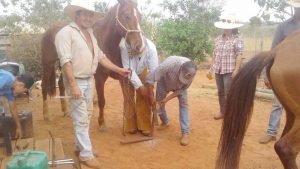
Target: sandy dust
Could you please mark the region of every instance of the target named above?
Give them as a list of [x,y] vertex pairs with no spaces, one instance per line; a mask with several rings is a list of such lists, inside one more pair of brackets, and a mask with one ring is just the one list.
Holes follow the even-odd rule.
[[[98,160],[101,162],[103,169],[214,169],[215,160],[221,125],[222,121],[217,121],[212,118],[218,110],[217,94],[215,89],[208,89],[200,87],[204,84],[215,84],[214,80],[210,81],[205,77],[205,71],[199,71],[192,85],[189,89],[189,99],[191,123],[190,136],[190,144],[187,146],[180,146],[179,141],[181,134],[178,119],[178,101],[175,99],[167,104],[167,109],[170,119],[170,126],[167,130],[161,131],[155,131],[154,135],[158,138],[151,141],[144,142],[127,145],[121,145],[119,141],[123,138],[122,131],[122,100],[121,90],[118,81],[110,79],[106,82],[106,101],[105,114],[106,122],[110,129],[108,132],[100,132],[97,124],[98,108],[96,105],[94,111],[90,128],[90,133],[94,151],[99,154]],[[272,102],[268,101],[256,100],[253,117],[244,141],[240,165],[240,169],[283,169],[282,165],[273,148],[274,142],[264,145],[258,143],[259,137],[265,134]],[[33,111],[33,121],[35,137],[37,139],[49,138],[48,130],[51,130],[55,136],[63,139],[64,150],[67,155],[73,157],[73,149],[74,147],[71,121],[70,117],[62,117],[59,100],[53,99],[50,100],[49,108],[53,115],[53,122],[44,122],[42,114],[42,99],[40,90],[36,90],[34,100],[28,104],[21,104],[20,109]],[[282,130],[285,119],[281,120],[280,133]]]

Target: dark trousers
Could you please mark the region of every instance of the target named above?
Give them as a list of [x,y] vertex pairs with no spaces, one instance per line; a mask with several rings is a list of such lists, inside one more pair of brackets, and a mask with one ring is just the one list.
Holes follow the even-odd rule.
[[226,97],[229,91],[231,85],[232,79],[232,73],[220,74],[215,73],[216,82],[218,91],[219,102],[220,108],[220,113],[224,114],[225,113],[225,109]]

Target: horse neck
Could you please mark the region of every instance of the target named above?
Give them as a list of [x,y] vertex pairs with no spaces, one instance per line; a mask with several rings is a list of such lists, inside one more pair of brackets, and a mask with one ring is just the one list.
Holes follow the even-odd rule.
[[100,47],[103,52],[111,59],[114,59],[111,57],[117,57],[119,54],[120,56],[120,51],[115,49],[119,49],[119,44],[122,38],[119,34],[116,28],[115,23],[116,6],[115,5],[105,16],[105,17],[97,22],[94,27],[94,31]]

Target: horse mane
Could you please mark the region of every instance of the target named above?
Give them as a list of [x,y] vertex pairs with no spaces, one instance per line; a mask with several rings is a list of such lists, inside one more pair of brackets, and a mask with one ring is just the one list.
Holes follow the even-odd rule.
[[[93,27],[95,37],[96,37],[98,44],[100,48],[107,57],[108,58],[115,64],[119,66],[122,66],[120,56],[121,58],[120,53],[119,44],[122,38],[122,37],[118,32],[115,26],[110,26],[116,24],[116,19],[115,21],[116,16],[116,12],[118,4],[117,4],[110,8],[110,9],[105,15],[104,17],[96,21],[96,22]],[[100,64],[99,67],[103,68]]]

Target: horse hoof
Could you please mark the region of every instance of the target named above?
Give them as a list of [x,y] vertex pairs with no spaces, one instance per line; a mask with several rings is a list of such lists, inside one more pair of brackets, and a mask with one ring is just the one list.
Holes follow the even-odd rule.
[[99,128],[99,131],[102,132],[107,132],[111,130],[110,128],[105,125],[101,125]]

